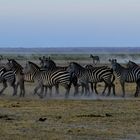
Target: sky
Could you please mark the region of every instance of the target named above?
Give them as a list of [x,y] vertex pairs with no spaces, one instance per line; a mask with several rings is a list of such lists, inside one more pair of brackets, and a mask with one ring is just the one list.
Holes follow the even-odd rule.
[[140,47],[140,0],[0,0],[0,47]]

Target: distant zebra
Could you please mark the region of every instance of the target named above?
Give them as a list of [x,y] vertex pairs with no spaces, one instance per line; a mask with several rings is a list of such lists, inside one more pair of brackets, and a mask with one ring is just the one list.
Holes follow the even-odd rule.
[[23,68],[18,62],[13,59],[8,59],[8,64],[7,62],[6,67],[10,70],[11,70],[15,73],[16,77],[16,86],[17,90],[19,85],[20,87],[20,96],[23,96],[24,98],[25,94],[25,90],[24,79]]
[[70,89],[71,83],[71,77],[70,73],[64,70],[51,70],[45,71],[47,70],[41,70],[40,67],[35,64],[35,63],[28,61],[28,63],[25,68],[24,71],[26,73],[30,72],[31,73],[33,74],[33,80],[35,81],[36,85],[35,90],[34,88],[34,93],[37,93],[38,90],[41,89],[41,93],[40,96],[43,97],[42,95],[44,87],[44,86],[49,87],[51,87],[57,84],[59,84],[65,87],[66,90],[65,97],[68,97]]
[[3,88],[0,92],[1,95],[7,87],[8,86],[7,83],[9,83],[9,84],[13,89],[13,96],[15,96],[17,92],[16,90],[15,79],[15,73],[14,75],[13,71],[7,71],[6,68],[1,68],[0,71],[0,83],[3,83]]
[[115,96],[115,86],[112,81],[112,79],[111,81],[113,72],[111,69],[102,68],[100,70],[99,68],[95,69],[97,68],[93,69],[87,69],[83,67],[77,63],[75,62],[71,62],[67,70],[70,72],[76,73],[75,74],[78,78],[79,79],[79,83],[83,85],[85,88],[85,94],[89,93],[89,86],[88,84],[90,83],[105,82],[108,88],[108,94],[106,95],[110,95],[111,87],[113,87],[113,93]]
[[[55,65],[57,64],[49,57],[49,58],[42,57],[44,58],[39,58],[41,67],[41,69],[46,70],[67,70],[68,66],[63,67],[59,66]],[[71,74],[72,78],[71,76],[71,81],[75,89],[74,94],[75,96],[78,92],[77,78],[74,74],[74,73]],[[56,88],[57,93],[59,93],[59,85],[57,85]]]
[[95,65],[98,63],[100,63],[100,61],[99,56],[94,56],[91,54],[90,53],[90,58],[92,58],[94,66]]
[[[123,93],[122,97],[125,97],[125,82],[131,83],[136,82],[136,83],[139,89],[140,86],[139,83],[140,85],[139,81],[140,77],[140,68],[136,67],[132,68],[134,67],[130,67],[126,68],[122,66],[118,63],[117,64],[117,60],[115,59],[109,59],[109,60],[111,63],[113,69],[116,73],[118,78],[120,79],[120,83],[122,88]],[[138,96],[137,91],[135,94],[135,97]]]

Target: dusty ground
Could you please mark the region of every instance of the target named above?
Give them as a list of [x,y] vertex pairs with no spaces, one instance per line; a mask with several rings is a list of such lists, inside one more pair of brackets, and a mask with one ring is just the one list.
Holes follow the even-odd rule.
[[[36,95],[35,97],[32,93],[34,85],[30,83],[26,83],[26,98],[12,97],[12,89],[9,87],[6,89],[5,94],[0,96],[0,139],[5,140],[25,140],[32,139],[39,140],[37,139],[46,140],[85,140],[89,139],[104,140],[140,140],[140,106],[139,108],[140,101],[140,97],[137,98],[133,97],[135,88],[135,85],[127,84],[126,87],[126,98],[121,98],[121,92],[120,87],[117,80],[116,83],[116,92],[117,96],[115,98],[111,93],[111,97],[104,97],[100,95],[102,94],[96,95],[94,94],[90,97],[81,96],[73,97],[72,91],[71,91],[69,99],[64,99],[64,90],[65,89],[61,88],[62,93],[58,95],[53,94],[50,98],[48,94],[46,98],[41,99]],[[98,84],[98,89],[100,93],[104,85]]]

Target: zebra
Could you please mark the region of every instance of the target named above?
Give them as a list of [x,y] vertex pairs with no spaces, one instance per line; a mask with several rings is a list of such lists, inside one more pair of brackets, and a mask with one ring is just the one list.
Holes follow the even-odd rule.
[[94,66],[95,65],[98,63],[100,63],[100,61],[99,56],[94,56],[91,54],[90,53],[90,58],[92,58]]
[[17,94],[15,82],[16,78],[14,72],[12,71],[5,70],[7,69],[4,67],[0,69],[0,83],[3,83],[3,87],[1,91],[0,92],[1,95],[7,87],[8,86],[7,83],[9,83],[9,84],[13,89],[13,96],[15,96]]
[[[42,59],[41,57],[39,58],[40,62],[41,69],[46,70],[67,70],[68,66],[62,66],[64,67],[58,66],[56,64],[50,57],[48,58],[43,57]],[[72,79],[72,83],[75,89],[74,94],[74,96],[76,96],[78,92],[77,78],[73,72],[71,75],[72,77],[71,81]],[[59,85],[55,85],[57,86],[55,87],[58,95],[59,91]]]
[[[127,67],[130,69],[136,70],[135,71],[136,74],[140,69],[140,66],[134,62],[129,60],[128,64],[127,62]],[[137,97],[139,92],[140,92],[140,86],[139,88],[140,83],[140,79],[138,79],[137,82],[136,90],[135,95],[135,97]]]
[[16,60],[12,59],[8,59],[8,63],[6,64],[6,68],[13,71],[15,73],[16,77],[16,86],[17,90],[19,85],[20,87],[20,97],[23,96],[24,98],[25,94],[25,90],[24,77],[23,68]]
[[65,95],[66,99],[69,95],[69,93],[71,85],[71,77],[70,73],[64,70],[51,70],[45,71],[47,70],[41,70],[39,66],[34,63],[30,61],[29,60],[24,70],[25,73],[31,72],[33,75],[33,79],[36,83],[37,84],[34,90],[34,94],[37,93],[38,90],[41,89],[41,94],[40,94],[41,96],[39,97],[43,97],[43,94],[42,96],[44,86],[49,87],[51,87],[57,84],[60,84],[65,87],[66,91]]
[[88,83],[94,83],[101,82],[105,82],[105,83],[108,87],[108,94],[106,95],[110,95],[111,87],[113,87],[113,93],[115,96],[115,86],[111,80],[113,73],[114,72],[110,69],[104,68],[105,67],[98,69],[100,68],[88,69],[87,69],[83,67],[79,64],[75,62],[71,62],[69,65],[67,70],[70,72],[76,73],[75,74],[78,78],[79,79],[79,83],[83,85],[85,88],[85,93],[86,95],[88,91],[89,93],[89,87]]
[[[96,67],[90,64],[89,64],[85,66],[83,66],[87,69],[94,69],[92,70],[97,69],[111,69],[107,66],[104,66]],[[92,81],[90,84],[91,86],[91,90],[93,93],[93,84],[94,84],[94,89],[96,94],[98,94],[97,87],[97,82],[93,83]],[[105,91],[107,87],[107,86],[106,82],[105,85],[104,89],[102,93],[104,96]],[[111,75],[113,75],[112,84],[114,82],[115,78],[114,74]]]
[[[129,67],[126,68],[119,64],[116,59],[109,59],[109,60],[111,63],[113,69],[116,73],[117,77],[120,79],[120,83],[122,88],[122,93],[123,91],[122,97],[125,97],[125,82],[132,83],[136,82],[137,86],[137,90],[140,86],[140,68],[136,67],[132,68],[132,67],[133,66]],[[137,92],[135,92],[135,97],[138,96]]]

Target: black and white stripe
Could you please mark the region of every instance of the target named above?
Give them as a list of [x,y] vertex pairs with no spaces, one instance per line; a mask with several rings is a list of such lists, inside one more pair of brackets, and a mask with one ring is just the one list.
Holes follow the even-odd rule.
[[0,83],[3,83],[3,88],[0,92],[1,95],[7,87],[8,85],[7,84],[8,82],[10,86],[13,87],[13,96],[16,95],[17,91],[16,90],[15,79],[16,81],[15,74],[13,71],[9,71],[9,69],[7,72],[6,68],[1,68],[0,71]]
[[17,90],[19,85],[20,87],[20,96],[23,96],[24,98],[25,94],[25,90],[24,79],[23,68],[18,62],[13,59],[8,59],[8,63],[6,64],[6,68],[11,70],[15,73],[16,77],[16,86]]
[[109,68],[103,67],[99,67],[101,68],[96,67],[92,69],[91,68],[89,69],[83,67],[77,63],[75,62],[71,62],[68,68],[68,71],[71,72],[75,73],[75,74],[78,78],[79,79],[79,83],[85,86],[86,93],[86,95],[88,91],[89,93],[89,87],[88,83],[94,83],[101,82],[105,82],[105,83],[107,86],[109,90],[108,91],[108,96],[110,93],[111,87],[113,87],[113,93],[115,96],[115,86],[112,81],[112,79],[113,71]]
[[125,82],[129,83],[133,83],[136,82],[137,84],[137,82],[140,78],[140,69],[137,65],[137,67],[133,66],[135,67],[130,66],[132,67],[128,67],[126,68],[119,64],[116,59],[111,59],[113,60],[108,60],[111,62],[113,70],[115,71],[117,76],[120,80],[120,83],[122,88],[123,94],[122,96],[124,97],[125,95]]
[[[39,58],[42,71],[43,70],[67,70],[68,66],[57,66],[55,62],[49,57],[50,58],[46,58],[45,55],[43,58]],[[73,72],[71,75],[71,83],[74,87],[75,91],[74,90],[74,94],[75,96],[78,92],[77,78]],[[58,95],[59,91],[59,85],[55,86],[57,93]]]
[[42,70],[34,63],[29,61],[27,67],[26,66],[25,70],[27,73],[30,72],[34,74],[33,79],[37,85],[34,90],[35,93],[37,93],[37,92],[40,88],[42,93],[43,92],[43,88],[44,86],[49,87],[55,86],[55,85],[59,84],[65,87],[66,91],[66,98],[69,94],[69,93],[71,82],[71,77],[70,73],[64,70]]

